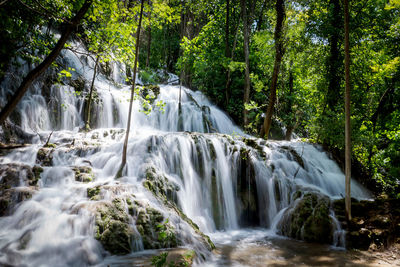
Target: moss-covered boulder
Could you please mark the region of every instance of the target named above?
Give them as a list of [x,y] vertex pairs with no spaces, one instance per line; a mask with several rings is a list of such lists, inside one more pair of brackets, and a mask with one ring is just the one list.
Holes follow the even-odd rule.
[[71,168],[74,171],[75,175],[75,181],[86,183],[93,181],[95,178],[94,174],[91,167],[87,166],[76,166]]
[[24,201],[27,200],[31,199],[33,195],[36,191],[34,187],[19,187],[15,188],[12,188],[0,191],[0,216],[3,216],[11,214],[13,209],[19,204]]
[[36,158],[36,163],[43,166],[52,166],[52,162],[53,156],[54,148],[43,147],[38,150]]
[[101,186],[94,186],[96,187],[87,188],[87,197],[91,200],[100,200],[100,196]]
[[32,167],[24,164],[11,163],[9,164],[4,164],[0,165],[0,176],[2,178],[0,182],[0,190],[5,189],[9,189],[13,187],[24,186],[36,186],[40,178],[40,174],[43,172],[43,168],[39,166]]
[[180,189],[178,185],[168,179],[168,178],[161,174],[157,173],[157,172],[154,167],[148,167],[146,170],[144,179],[143,184],[143,186],[156,195],[160,195],[166,197],[167,199],[176,203],[177,201],[177,193]]
[[330,202],[329,198],[316,193],[305,193],[304,195],[292,203],[286,211],[282,218],[281,223],[280,233],[290,237],[310,242],[327,243],[332,243],[333,233],[332,219],[330,217]]
[[129,216],[125,210],[122,199],[116,198],[111,203],[107,202],[101,202],[101,204],[97,206],[95,221],[95,238],[100,241],[104,248],[111,253],[121,255],[130,253],[132,250],[132,241],[137,237],[134,230],[131,225]]
[[[175,213],[193,229],[199,240],[201,242],[210,250],[214,250],[215,246],[209,237],[200,231],[199,227],[188,217],[182,211],[172,199],[168,197],[167,191],[163,190],[166,181],[159,183],[149,183],[148,181],[156,180],[160,178],[156,171],[154,167],[147,168],[146,176],[143,182],[144,187],[148,189],[156,198],[160,200],[168,211],[172,213]],[[149,236],[148,233],[151,233],[151,228],[154,227],[154,221],[156,226],[161,227],[165,223],[160,223],[161,218],[156,212],[154,217],[154,212],[148,212],[146,207],[145,211],[142,208],[142,212],[138,211],[138,219],[136,223],[137,227],[137,230],[141,233],[142,237],[146,235],[151,238],[143,238],[145,249],[147,245],[152,248],[152,244],[146,244],[147,240],[151,239],[155,240],[156,235],[152,234]],[[179,244],[179,241],[176,237],[176,233],[169,236],[167,244],[168,246],[172,244],[176,246],[174,243]],[[175,231],[171,226],[166,225],[166,231],[172,233]],[[179,188],[177,188],[175,184],[171,183],[176,192]],[[146,222],[153,222],[150,226],[146,226]],[[160,244],[156,244],[157,247],[166,243],[162,243]],[[149,219],[152,215],[153,219]]]
[[158,210],[148,207],[144,209],[140,209],[137,216],[136,225],[138,231],[142,237],[143,244],[145,249],[151,249],[170,248],[177,247],[178,243],[176,236],[175,230],[169,222],[165,220],[163,215]]
[[8,164],[4,164],[0,165],[0,217],[9,214],[16,205],[25,200],[30,199],[37,189],[37,184],[40,178],[40,175],[43,170],[41,167],[37,166],[32,167],[28,165],[13,163]]

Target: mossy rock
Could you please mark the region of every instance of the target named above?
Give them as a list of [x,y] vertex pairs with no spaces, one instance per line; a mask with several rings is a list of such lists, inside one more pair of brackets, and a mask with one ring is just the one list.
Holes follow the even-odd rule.
[[164,216],[158,210],[148,207],[139,211],[136,222],[136,226],[138,231],[142,237],[144,248],[147,249],[173,248],[178,246],[175,229],[166,221],[164,221]]
[[295,201],[291,205],[286,211],[281,222],[281,228],[280,230],[281,234],[294,238],[310,242],[325,243],[331,243],[333,239],[333,230],[332,221],[329,215],[330,213],[330,202],[327,197],[314,193],[307,193]]
[[72,168],[75,174],[75,181],[86,183],[91,182],[95,179],[95,177],[91,167],[85,166],[77,166]]
[[43,147],[38,150],[36,158],[36,163],[43,166],[52,166],[52,162],[54,149],[53,148],[49,148]]
[[39,166],[35,165],[32,169],[33,175],[32,179],[29,181],[29,185],[33,186],[37,185],[38,182],[41,177],[41,173],[43,172],[43,168]]
[[[160,243],[155,233],[159,232],[157,225],[163,225],[160,222],[162,214],[153,209],[143,208],[138,211],[136,226],[143,239],[144,248],[152,248],[173,247],[179,245],[179,241],[176,237],[175,230],[171,227],[167,226],[169,236],[166,243]],[[170,200],[166,195],[162,193],[162,188],[158,187],[159,183],[155,183],[153,182],[159,178],[154,167],[149,167],[146,172],[145,179],[143,182],[144,187],[148,189],[158,199],[168,208],[176,212],[180,218],[190,225],[197,234],[202,237],[201,241],[212,251],[215,247],[215,246],[209,237],[200,231],[198,226],[179,209],[174,201]],[[156,227],[155,232],[154,227]]]
[[177,193],[180,189],[178,185],[172,182],[166,177],[158,173],[157,172],[154,167],[150,167],[146,169],[144,180],[143,182],[143,186],[151,192],[156,195],[159,195],[166,198],[167,199],[176,203],[177,201]]
[[256,139],[250,138],[242,138],[243,142],[248,146],[254,149],[258,154],[261,158],[265,160],[267,156],[263,149],[263,146],[258,143]]
[[35,193],[35,189],[32,188],[34,187],[17,187],[19,188],[14,188],[3,190],[0,193],[0,216],[9,215],[15,206],[24,201],[32,198],[33,194]]
[[103,202],[96,208],[95,227],[96,233],[95,238],[100,241],[104,248],[112,254],[122,255],[132,252],[132,240],[138,237],[130,224],[129,215],[125,212],[124,202],[122,199],[116,198],[111,203],[107,202]]
[[287,146],[281,146],[282,152],[283,152],[287,155],[289,159],[296,162],[304,169],[305,167],[304,162],[302,158],[302,156],[300,156],[294,148]]
[[[40,179],[40,175],[43,170],[40,166],[36,166],[32,167],[24,164],[11,163],[7,164],[0,165],[0,177],[2,177],[0,184],[0,190],[5,189],[9,189],[13,187],[24,186],[36,186],[39,179]],[[23,184],[20,183],[22,179]]]
[[78,79],[72,80],[69,82],[70,86],[74,87],[75,91],[79,92],[83,92],[85,89],[85,84],[86,86],[85,79],[83,77],[79,76],[76,78]]
[[87,195],[90,200],[98,200],[100,199],[100,195],[101,187],[99,186],[98,186],[91,188],[87,188]]

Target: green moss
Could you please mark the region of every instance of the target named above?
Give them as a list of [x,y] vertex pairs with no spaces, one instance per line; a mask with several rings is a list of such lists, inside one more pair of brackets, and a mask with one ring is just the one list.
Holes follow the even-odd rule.
[[[197,225],[192,221],[179,209],[177,207],[173,197],[179,189],[179,187],[171,182],[165,177],[156,173],[155,167],[149,167],[146,171],[143,183],[143,186],[151,192],[152,192],[154,196],[162,201],[167,207],[172,209],[185,221],[201,236],[202,236],[210,249],[214,249],[215,247],[210,238],[202,233]],[[145,248],[155,248],[175,246],[179,243],[173,229],[169,228],[170,237],[166,244],[154,239],[154,234],[160,232],[153,228],[160,224],[164,219],[160,212],[151,208],[141,209],[138,213],[136,224],[138,231],[141,231],[143,242]]]
[[93,188],[87,188],[87,195],[90,200],[99,200],[100,196],[99,197],[100,191],[101,191],[100,186],[97,186]]
[[43,168],[39,166],[38,167],[37,165],[32,168],[33,176],[30,180],[29,183],[29,185],[33,186],[37,185],[38,182],[41,177],[42,176],[40,176],[43,171]]
[[73,167],[72,170],[74,171],[75,175],[75,181],[77,181],[87,183],[93,181],[95,178],[95,176],[91,168],[92,167],[84,166],[80,166],[76,167]]
[[289,221],[285,222],[285,227],[282,228],[283,234],[287,235],[291,237],[304,240],[310,242],[327,243],[331,243],[333,236],[333,229],[331,219],[329,215],[329,207],[330,203],[328,198],[311,193],[307,193],[299,200],[300,194],[296,192],[294,196],[297,199],[293,208],[288,210],[289,214]]
[[129,216],[125,211],[123,205],[123,199],[114,199],[111,204],[105,203],[101,206],[97,208],[96,221],[96,231],[95,238],[100,241],[105,249],[113,254],[127,254],[132,251],[131,240],[136,237],[132,228],[129,223]]
[[36,163],[45,166],[51,166],[52,164],[53,155],[54,149],[46,148],[43,147],[38,150],[36,159]]
[[56,144],[52,143],[48,143],[46,144],[42,147],[49,148],[56,148]]

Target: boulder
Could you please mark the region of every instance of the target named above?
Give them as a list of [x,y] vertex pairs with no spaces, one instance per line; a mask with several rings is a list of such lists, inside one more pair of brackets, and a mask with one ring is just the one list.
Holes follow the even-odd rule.
[[91,167],[87,166],[76,166],[71,168],[74,171],[75,175],[75,181],[83,182],[84,183],[92,182],[95,178],[94,174]]
[[54,149],[55,148],[43,147],[38,150],[36,158],[36,163],[43,166],[52,166],[52,162]]
[[330,201],[328,197],[315,193],[308,192],[303,194],[303,195],[292,203],[285,212],[280,223],[281,226],[280,233],[287,236],[309,242],[326,243],[332,243],[333,237],[333,231],[332,220],[330,217]]
[[144,179],[143,184],[143,186],[156,195],[160,195],[171,201],[177,203],[177,193],[180,189],[179,186],[175,183],[171,181],[166,177],[161,174],[157,173],[157,172],[154,167],[148,167],[146,170]]
[[157,210],[151,207],[147,207],[144,209],[140,209],[137,216],[136,225],[138,231],[142,237],[143,244],[145,249],[149,249],[172,248],[178,246],[178,242],[176,236],[175,229],[169,224],[168,220],[164,220],[164,216]]
[[380,250],[388,247],[400,238],[400,202],[396,199],[390,199],[378,198],[373,201],[367,200],[358,201],[352,198],[352,205],[351,209],[352,213],[352,220],[347,223],[344,213],[344,199],[340,199],[333,202],[333,207],[338,218],[344,228],[347,228],[346,241],[347,248],[351,248],[365,250]]
[[113,254],[121,255],[130,253],[132,250],[132,240],[139,237],[135,236],[135,232],[130,223],[129,215],[125,211],[122,199],[117,198],[110,202],[99,202],[99,203],[96,209],[95,223],[96,231],[95,238],[100,241],[100,242],[106,250]]

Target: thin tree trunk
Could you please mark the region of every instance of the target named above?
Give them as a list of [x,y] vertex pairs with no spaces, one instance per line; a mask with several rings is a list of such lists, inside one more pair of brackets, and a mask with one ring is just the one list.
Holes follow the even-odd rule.
[[332,7],[329,10],[330,14],[329,15],[330,21],[329,25],[331,29],[328,40],[329,44],[330,53],[328,59],[328,63],[327,67],[328,71],[327,75],[328,83],[328,89],[326,97],[326,103],[329,109],[327,110],[334,110],[338,102],[339,97],[341,88],[340,89],[341,77],[341,67],[343,63],[343,59],[340,52],[340,45],[342,24],[341,13],[340,0],[330,0],[328,4]]
[[152,37],[151,20],[151,11],[149,14],[149,18],[150,22],[148,30],[148,36],[147,51],[146,64],[146,68],[148,68],[150,64],[151,45]]
[[28,73],[10,100],[2,110],[0,114],[0,124],[3,124],[6,119],[9,115],[15,108],[26,92],[32,83],[45,71],[58,56],[63,48],[68,39],[70,35],[79,23],[84,16],[88,10],[92,3],[92,0],[86,0],[78,12],[75,16],[71,21],[71,23],[66,24],[63,32],[60,38],[54,48],[48,56],[38,66]]
[[[230,2],[231,1],[227,0],[226,7],[226,14],[225,33],[225,56],[226,58],[230,57],[229,40],[229,35],[230,33],[229,28],[230,20],[229,22],[230,6]],[[225,89],[225,102],[226,106],[228,105],[229,101],[229,94],[228,90],[229,90],[228,86],[226,86]],[[227,66],[226,73],[226,77],[227,85],[230,85],[229,84],[228,79],[229,81],[230,75],[229,66]]]
[[97,74],[97,67],[99,60],[100,55],[97,55],[94,68],[94,71],[90,88],[90,92],[89,94],[87,110],[86,109],[87,114],[86,118],[87,118],[85,129],[87,131],[91,130],[90,129],[90,125],[91,109],[91,105],[93,93],[95,79]]
[[[229,67],[228,68],[227,77],[225,89],[226,95],[226,101],[227,105],[228,105],[231,95],[231,87],[230,89],[231,83],[231,71]],[[241,16],[239,16],[237,26],[235,32],[235,37],[232,49],[231,50],[230,57],[230,61],[233,61],[234,56],[234,52],[236,48],[237,45],[238,33],[240,22]]]
[[351,129],[350,112],[351,114],[350,105],[350,62],[349,27],[349,7],[348,0],[344,0],[344,8],[345,42],[345,82],[346,86],[345,95],[345,206],[346,216],[347,220],[351,220],[351,187],[350,183],[351,175]]
[[270,129],[272,120],[272,115],[274,110],[274,106],[276,101],[276,94],[277,84],[281,63],[282,58],[284,53],[282,34],[283,23],[285,16],[285,11],[284,0],[277,0],[276,4],[277,20],[274,37],[275,41],[275,49],[276,51],[274,67],[271,84],[270,91],[269,103],[266,111],[263,126],[260,132],[260,136],[268,139]]
[[133,79],[131,91],[131,96],[128,115],[127,129],[126,131],[124,143],[123,148],[121,165],[116,175],[116,179],[122,177],[123,170],[126,164],[127,154],[127,148],[129,136],[131,122],[131,118],[133,103],[134,93],[136,80],[137,66],[138,59],[139,53],[140,31],[141,27],[143,10],[144,4],[144,0],[141,0],[141,6],[139,18],[139,22],[136,34],[135,55],[134,66]]
[[[294,86],[293,85],[294,80],[293,76],[293,72],[292,68],[293,62],[290,62],[289,79],[289,94],[288,109],[288,113],[289,115],[293,113],[293,103],[292,99]],[[295,128],[296,122],[295,116],[293,116],[293,120],[287,125],[287,129],[285,137],[285,140],[289,141],[291,140],[291,136]]]
[[267,3],[267,0],[264,0],[264,1],[262,5],[259,18],[257,22],[257,31],[260,31],[261,29],[261,27],[263,23],[263,13]]
[[[249,103],[250,93],[250,72],[249,67],[250,69],[249,56],[249,29],[248,22],[247,9],[246,0],[241,0],[242,14],[243,18],[243,22],[244,44],[244,49],[245,63],[246,67],[245,68],[245,77],[244,94],[243,99],[244,105],[248,104]],[[248,124],[248,111],[244,106],[243,113],[243,125],[245,128]]]

